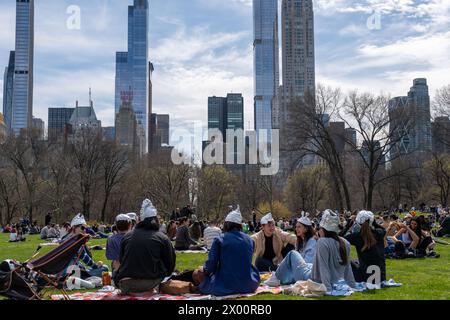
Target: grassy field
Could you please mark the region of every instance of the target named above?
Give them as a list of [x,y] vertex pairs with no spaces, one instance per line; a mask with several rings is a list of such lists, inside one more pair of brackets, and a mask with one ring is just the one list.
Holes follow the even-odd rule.
[[[341,298],[325,297],[320,299],[365,300],[450,300],[450,246],[437,245],[436,251],[442,256],[437,259],[423,258],[425,259],[399,260],[387,260],[387,276],[404,285],[398,288],[389,288],[381,290],[359,293],[354,293],[351,297]],[[8,235],[0,234],[0,261],[7,259],[15,259],[22,262],[28,260],[35,250],[38,244],[42,242],[37,236],[29,236],[26,242],[20,243],[8,243]],[[176,269],[180,271],[196,268],[203,264],[206,258],[206,254],[179,254],[177,257],[177,265]],[[251,298],[254,300],[276,300],[301,299],[301,298],[282,295],[261,295]],[[107,263],[105,256],[105,250],[101,251],[93,251],[94,259],[100,261]],[[106,240],[90,240],[89,245],[104,245]],[[40,255],[52,249],[52,247],[44,247],[41,251]]]

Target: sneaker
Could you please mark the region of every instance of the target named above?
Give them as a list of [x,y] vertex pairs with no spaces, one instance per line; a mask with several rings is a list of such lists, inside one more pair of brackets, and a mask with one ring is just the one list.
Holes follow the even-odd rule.
[[277,287],[281,285],[280,280],[276,277],[276,273],[274,272],[272,272],[272,274],[270,278],[264,282],[264,284],[270,287]]

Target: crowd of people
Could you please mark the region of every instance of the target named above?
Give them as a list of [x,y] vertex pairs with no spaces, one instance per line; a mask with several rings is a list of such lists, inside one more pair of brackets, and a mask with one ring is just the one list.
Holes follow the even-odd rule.
[[[86,277],[99,276],[111,269],[114,283],[124,294],[150,291],[169,278],[175,279],[176,251],[208,251],[208,259],[202,267],[189,271],[187,279],[202,293],[220,296],[255,292],[261,281],[261,274],[267,273],[271,276],[264,283],[270,286],[288,285],[301,281],[310,280],[322,284],[330,291],[337,282],[343,280],[353,289],[356,282],[365,282],[372,273],[368,268],[379,267],[382,281],[386,280],[386,258],[440,257],[434,250],[436,243],[433,237],[450,236],[450,214],[444,210],[431,216],[416,215],[414,211],[401,218],[398,213],[384,212],[377,216],[368,211],[338,213],[329,209],[315,215],[303,212],[293,221],[282,220],[276,221],[270,212],[257,221],[254,211],[252,215],[253,221],[245,222],[239,208],[230,207],[224,221],[201,222],[189,206],[173,212],[168,223],[161,219],[151,201],[147,199],[143,202],[140,214],[132,213],[117,215],[114,226],[98,225],[89,226],[81,213],[60,227],[52,222],[51,216],[46,217],[45,226],[38,231],[43,239],[57,239],[62,242],[75,235],[87,234],[102,238],[107,238],[106,257],[110,262],[110,266],[93,260],[89,247],[85,244],[74,258],[73,263],[78,265]],[[22,226],[15,226],[10,231],[15,231],[17,238],[24,237]],[[358,259],[353,262],[350,254],[352,245],[356,250]],[[438,221],[441,227],[431,232]]]

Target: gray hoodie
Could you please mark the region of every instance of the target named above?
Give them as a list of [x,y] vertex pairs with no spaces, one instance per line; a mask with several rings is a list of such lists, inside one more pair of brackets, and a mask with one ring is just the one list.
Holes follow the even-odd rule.
[[340,238],[344,241],[347,251],[348,257],[348,261],[346,265],[340,265],[341,261],[339,251],[339,244],[336,240],[329,238],[320,238],[317,242],[315,255],[311,277],[314,282],[325,284],[328,292],[332,292],[332,285],[336,283],[341,279],[344,279],[349,286],[353,288],[355,287],[355,282],[350,262],[351,261],[350,254],[350,244],[346,239]]

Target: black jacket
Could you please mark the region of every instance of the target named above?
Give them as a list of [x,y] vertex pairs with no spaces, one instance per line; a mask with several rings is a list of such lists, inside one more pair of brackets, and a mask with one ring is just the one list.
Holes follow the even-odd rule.
[[366,271],[369,266],[375,265],[380,267],[381,275],[381,281],[386,281],[386,268],[384,250],[384,238],[386,231],[380,226],[376,222],[375,221],[373,225],[375,229],[372,231],[375,237],[377,244],[368,250],[362,251],[364,244],[361,236],[359,232],[353,233],[348,234],[345,238],[351,245],[355,246],[358,256],[359,263],[363,279],[366,281],[373,274],[367,274]]
[[189,230],[187,226],[182,226],[177,229],[175,245],[176,250],[188,250],[191,244],[192,245],[197,245],[197,241],[196,243],[190,236]]
[[175,251],[171,242],[166,235],[158,231],[139,229],[135,230],[125,235],[121,243],[119,259],[121,265],[118,271],[116,278],[114,279],[117,284],[122,278],[142,279],[162,279],[172,274],[175,268],[176,258]]

